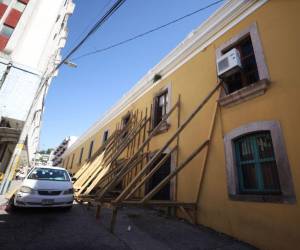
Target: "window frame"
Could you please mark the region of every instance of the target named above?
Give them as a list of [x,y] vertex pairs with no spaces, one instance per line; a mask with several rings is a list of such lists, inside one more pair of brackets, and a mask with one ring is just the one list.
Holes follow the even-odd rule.
[[[104,145],[108,139],[109,137],[109,130],[107,129],[105,130],[104,131],[102,137],[102,145]],[[106,139],[105,136],[105,135],[107,135]]]
[[[170,179],[170,201],[174,201],[177,200],[177,177]],[[170,173],[172,173],[177,167],[177,159],[178,149],[175,150],[175,151],[170,154]],[[148,153],[147,160],[149,161],[157,154],[158,150],[154,150],[156,151],[152,151]],[[167,147],[163,153],[165,155],[171,152],[171,148]],[[144,193],[147,189],[148,191],[148,181],[146,181],[144,185]]]
[[[282,130],[278,121],[259,121],[244,125],[231,131],[224,136],[224,141],[226,165],[227,183],[229,198],[233,200],[253,201],[268,202],[295,203],[296,199],[294,191],[294,186],[287,154],[286,151]],[[239,190],[239,184],[237,166],[236,157],[234,149],[234,141],[240,137],[252,133],[259,132],[262,131],[270,131],[273,144],[273,147],[281,190],[281,195],[259,194],[241,194]]]
[[[253,193],[262,194],[280,194],[281,192],[280,183],[277,188],[271,189],[266,188],[262,173],[262,164],[266,162],[275,162],[276,174],[278,178],[278,168],[276,162],[274,148],[272,139],[270,131],[260,131],[258,132],[250,133],[241,136],[233,140],[234,152],[236,160],[236,165],[238,176],[239,192],[243,194],[255,194]],[[261,158],[258,151],[258,146],[256,141],[257,137],[261,137],[262,135],[264,136],[268,135],[271,139],[272,147],[272,153],[273,155],[267,158]],[[255,171],[255,176],[257,187],[255,188],[248,188],[244,186],[243,172],[243,166],[247,165],[250,164],[254,167]],[[246,142],[251,151],[252,155],[252,159],[241,159],[241,153],[239,144]],[[245,167],[249,168],[250,166]]]
[[94,144],[94,140],[93,139],[90,143],[88,155],[87,159],[90,160],[92,156]]
[[122,122],[122,128],[124,128],[128,126],[132,118],[132,113],[130,112],[128,112],[121,118]]
[[81,164],[82,162],[83,153],[84,151],[84,147],[82,147],[80,151],[79,160],[78,159],[78,164]]
[[13,5],[13,9],[14,9],[20,12],[21,13],[23,13],[25,10],[27,6],[28,5],[23,2],[18,0],[16,1],[15,1]]
[[11,4],[12,0],[5,0],[7,1],[4,0],[1,2],[0,3],[4,4],[8,6]]
[[[167,93],[167,98],[166,113],[167,115],[170,110],[171,106],[171,84],[169,84],[157,92],[156,92],[153,98],[152,114],[151,123],[151,131],[160,123],[158,122],[157,124],[156,119],[156,113],[158,102],[158,98],[162,96],[165,93]],[[168,117],[167,120],[162,124],[160,128],[157,132],[156,134],[164,133],[164,132],[168,131],[168,130],[170,126],[170,120]]]
[[75,154],[73,153],[71,161],[70,170],[74,167],[73,166]]
[[264,54],[263,49],[256,22],[240,32],[229,40],[220,45],[216,50],[216,59],[223,55],[223,52],[226,51],[245,39],[248,35],[251,39],[254,53],[258,72],[259,80],[236,91],[229,94],[225,93],[224,89],[222,90],[221,95],[218,101],[220,105],[226,107],[230,107],[237,104],[248,100],[258,96],[262,95],[267,91],[268,85],[270,81],[270,77]]
[[[6,24],[3,24],[0,30],[0,35],[6,37],[6,38],[10,38],[11,37],[13,33],[15,28],[10,26]],[[8,33],[3,32],[6,30],[10,30],[9,31]]]
[[127,136],[129,131],[128,130],[128,129],[133,117],[132,112],[128,111],[123,117],[122,115],[121,122],[121,126],[122,130],[126,130],[128,131],[123,131],[122,138],[123,139]]

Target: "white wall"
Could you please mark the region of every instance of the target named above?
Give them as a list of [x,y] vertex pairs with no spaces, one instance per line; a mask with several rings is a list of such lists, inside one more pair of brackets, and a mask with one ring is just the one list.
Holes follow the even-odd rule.
[[[26,118],[30,107],[40,82],[40,76],[32,74],[16,68],[12,67],[9,72],[3,85],[0,91],[0,112],[1,116],[11,118],[17,120],[24,121]],[[0,63],[1,67],[4,65]]]
[[[11,60],[15,63],[21,64],[33,69],[41,72],[45,71],[50,60],[54,60],[58,51],[58,40],[59,36],[58,34],[54,40],[54,35],[60,31],[62,22],[67,10],[67,5],[64,7],[65,0],[31,0],[25,10],[6,47],[4,52],[8,54]],[[56,21],[59,14],[61,16],[56,23]]]
[[[31,0],[24,11],[8,43],[3,52],[0,52],[0,80],[5,72],[8,63],[13,64],[0,90],[0,119],[4,117],[24,122],[27,116],[38,88],[41,83],[44,76],[49,74],[60,61],[56,59],[60,59],[61,41],[66,40],[67,32],[66,26],[69,15],[73,12],[75,6],[71,0],[67,0],[67,4],[65,5],[66,0]],[[42,93],[35,105],[33,110],[38,111],[29,130],[27,141],[27,146],[30,161],[39,145],[39,140],[41,125],[41,119],[44,108],[43,105],[43,97],[44,93]],[[0,19],[0,28],[1,28],[5,18]],[[11,1],[10,9],[16,0]],[[52,79],[47,82],[50,84]]]

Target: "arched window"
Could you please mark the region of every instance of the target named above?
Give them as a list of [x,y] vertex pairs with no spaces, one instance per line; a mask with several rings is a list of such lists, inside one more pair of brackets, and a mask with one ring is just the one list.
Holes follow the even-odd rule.
[[270,131],[262,131],[255,133],[244,135],[234,140],[234,146],[239,186],[239,193],[275,194],[281,194],[281,192],[277,167]]
[[282,130],[278,121],[258,121],[241,126],[232,130],[224,136],[224,140],[227,178],[229,197],[233,200],[272,202],[294,203],[296,199],[295,196],[292,177],[289,164],[288,157],[286,152]]

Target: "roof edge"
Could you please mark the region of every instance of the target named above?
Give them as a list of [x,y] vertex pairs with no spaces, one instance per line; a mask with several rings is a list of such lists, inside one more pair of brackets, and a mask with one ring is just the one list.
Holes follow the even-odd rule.
[[152,80],[155,74],[159,74],[162,75],[162,80],[168,76],[194,56],[203,50],[215,40],[226,32],[231,28],[264,4],[269,0],[228,0],[219,8],[205,21],[197,28],[193,31],[180,43],[163,58],[160,62],[147,72],[147,74],[143,77],[111,108],[106,112],[104,114],[101,119],[94,123],[87,131],[82,134],[70,148],[69,147],[62,157],[66,156],[97,132],[102,127],[103,127],[116,117],[147,92],[157,85],[160,81],[154,84]]

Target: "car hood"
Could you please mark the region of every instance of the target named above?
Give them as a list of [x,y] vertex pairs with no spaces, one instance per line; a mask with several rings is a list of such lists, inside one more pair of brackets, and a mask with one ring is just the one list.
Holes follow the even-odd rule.
[[25,179],[22,184],[22,186],[26,186],[36,190],[66,190],[72,188],[72,183],[68,181],[53,181],[41,180]]

